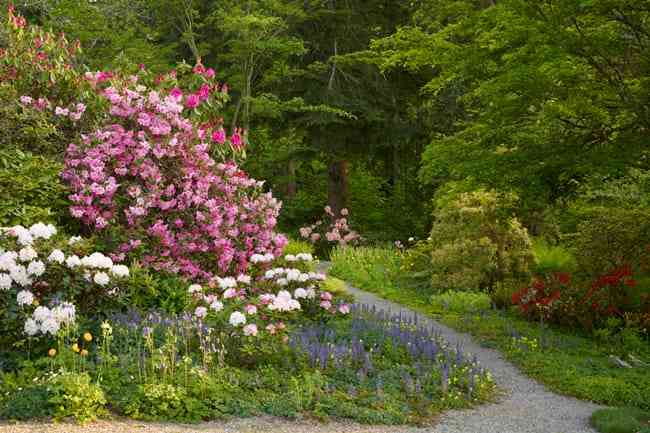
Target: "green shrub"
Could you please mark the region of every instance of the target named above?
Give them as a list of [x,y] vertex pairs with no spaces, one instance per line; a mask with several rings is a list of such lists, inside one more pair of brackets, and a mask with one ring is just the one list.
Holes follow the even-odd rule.
[[576,259],[570,251],[559,245],[552,245],[543,240],[535,240],[533,243],[533,253],[535,260],[532,267],[534,274],[541,275],[557,272],[575,272],[577,265]]
[[306,241],[300,240],[289,239],[288,243],[284,249],[284,254],[287,255],[291,254],[294,255],[301,253],[309,253],[313,254],[313,244]]
[[650,241],[650,210],[640,209],[628,209],[604,207],[592,207],[582,210],[582,221],[578,226],[577,232],[574,236],[573,243],[576,257],[580,270],[591,277],[627,264],[637,269],[648,265],[644,262],[647,258]]
[[7,400],[0,411],[0,418],[14,420],[23,420],[44,418],[51,417],[54,413],[54,406],[50,401],[51,393],[48,388],[42,385],[35,385],[22,389],[10,394]]
[[1,149],[0,154],[0,226],[11,226],[19,224],[28,226],[38,222],[51,222],[61,225],[63,221],[68,220],[68,203],[66,197],[66,190],[59,180],[59,174],[62,168],[61,164],[50,159],[13,149]]
[[646,412],[635,408],[611,408],[609,409],[601,409],[593,413],[591,417],[591,425],[601,433],[650,433],[650,412]]
[[161,383],[148,383],[150,384],[138,385],[134,391],[126,398],[122,408],[125,414],[135,419],[154,420],[165,420],[185,422],[199,422],[208,412],[206,405],[199,400],[188,395],[185,389],[174,385]]
[[431,302],[432,306],[435,310],[462,314],[469,313],[473,313],[490,309],[491,305],[491,299],[487,294],[479,292],[448,291],[444,293],[431,296]]
[[104,393],[98,385],[91,382],[90,376],[86,373],[70,373],[66,372],[53,376],[49,382],[50,397],[48,402],[54,406],[54,414],[55,418],[60,419],[71,417],[80,422],[92,421],[105,414],[106,414],[105,404],[106,400]]
[[396,277],[400,271],[400,255],[395,249],[376,247],[338,247],[332,251],[331,258],[332,265],[329,274],[350,282],[355,286],[369,291],[382,292],[396,290]]
[[432,287],[437,290],[474,290],[479,289],[491,291],[508,279],[515,279],[526,281],[529,277],[529,268],[533,260],[531,241],[526,230],[511,213],[517,198],[512,194],[500,194],[494,191],[478,190],[470,193],[464,193],[452,200],[440,200],[431,234],[431,241],[433,248],[431,255],[432,277]]
[[187,289],[189,283],[180,277],[163,272],[150,270],[142,267],[136,263],[130,267],[130,273],[127,281],[123,283],[122,288],[125,293],[124,299],[125,303],[124,307],[131,308],[136,308],[143,311],[158,310],[173,314],[177,314],[186,310],[190,303],[190,299]]

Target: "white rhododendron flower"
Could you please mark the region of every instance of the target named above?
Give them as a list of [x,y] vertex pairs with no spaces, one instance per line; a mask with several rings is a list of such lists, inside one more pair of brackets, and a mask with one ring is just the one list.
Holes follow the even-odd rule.
[[4,273],[0,273],[0,290],[8,290],[12,285],[13,281],[10,275]]
[[22,286],[29,286],[32,282],[28,275],[27,270],[24,266],[20,265],[14,265],[10,270],[10,276],[13,280],[13,281]]
[[30,246],[28,246],[21,249],[18,254],[20,261],[24,262],[28,262],[34,259],[38,256],[36,251]]
[[289,254],[285,256],[285,260],[288,262],[293,262],[297,261],[297,259],[295,255]]
[[33,237],[29,230],[22,226],[18,225],[13,227],[9,229],[9,233],[16,237],[17,237],[18,243],[22,245],[31,245],[33,242]]
[[30,227],[29,231],[33,238],[36,239],[41,238],[46,239],[50,238],[57,233],[57,231],[54,225],[50,224],[37,223]]
[[30,305],[34,302],[34,297],[33,293],[27,290],[21,290],[17,295],[16,301],[19,306]]
[[42,275],[45,271],[45,265],[42,261],[38,260],[37,260],[30,262],[27,268],[27,273],[30,275],[36,276],[37,277]]
[[296,255],[297,260],[301,260],[304,261],[309,262],[313,261],[313,257],[312,254],[308,253],[300,253]]
[[218,301],[215,301],[210,304],[210,308],[216,312],[223,310],[224,306],[223,303],[217,300]]
[[124,278],[129,276],[129,269],[127,266],[123,265],[115,265],[110,268],[110,273],[116,277],[120,278]]
[[217,277],[217,281],[219,286],[222,290],[227,290],[225,289],[233,288],[237,286],[237,282],[234,278],[230,277],[222,278]]
[[74,255],[70,256],[65,260],[66,265],[71,269],[81,265],[81,261],[78,256]]
[[78,236],[72,236],[68,241],[68,245],[72,245],[82,240],[82,237]]
[[86,267],[92,268],[105,269],[111,269],[113,266],[113,260],[99,252],[95,252],[88,256],[81,258],[81,264]]
[[275,297],[272,303],[268,305],[269,310],[285,312],[297,310],[301,308],[301,306],[299,302],[291,297],[291,294],[287,291],[283,290],[278,293]]
[[33,313],[33,318],[37,321],[41,322],[50,317],[51,317],[52,313],[49,308],[48,308],[44,306],[38,306]]
[[232,326],[236,327],[237,326],[244,325],[246,322],[246,317],[243,313],[236,311],[230,314],[229,322]]
[[267,263],[273,261],[275,257],[272,254],[268,253],[263,255],[261,254],[253,254],[250,258],[250,262],[254,264],[261,263]]
[[56,249],[51,252],[51,253],[48,258],[48,261],[51,262],[62,264],[63,263],[65,259],[65,255],[64,254],[61,250],[57,249]]
[[41,325],[41,331],[44,333],[48,333],[52,335],[56,335],[58,332],[60,328],[60,324],[54,317],[50,317],[46,319],[45,319]]
[[307,291],[303,288],[297,288],[294,292],[294,297],[297,299],[307,298]]
[[95,283],[101,286],[105,286],[106,285],[110,282],[110,278],[109,277],[105,272],[99,272],[95,274],[93,279]]
[[16,265],[16,260],[19,254],[13,251],[12,251],[8,251],[0,254],[0,270],[9,271],[11,267]]
[[32,336],[36,335],[39,331],[39,326],[37,322],[33,319],[32,318],[28,318],[25,323],[24,327],[24,331],[28,336]]
[[198,293],[202,291],[203,290],[201,285],[195,284],[193,284],[188,287],[188,293],[191,294]]

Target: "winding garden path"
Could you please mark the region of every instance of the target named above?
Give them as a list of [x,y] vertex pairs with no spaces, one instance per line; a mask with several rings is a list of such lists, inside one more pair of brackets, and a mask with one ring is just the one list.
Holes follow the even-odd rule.
[[[597,433],[589,424],[590,415],[600,406],[553,393],[537,382],[521,373],[517,368],[503,358],[498,351],[480,346],[469,335],[460,333],[418,313],[418,323],[427,323],[439,330],[442,336],[454,347],[459,341],[466,352],[476,354],[482,365],[490,370],[498,387],[505,391],[505,396],[495,403],[481,406],[476,409],[446,412],[435,426],[425,429],[426,433]],[[358,303],[372,305],[378,308],[404,314],[417,314],[410,309],[353,287],[347,283],[347,290],[354,295]],[[323,264],[323,270],[328,265]]]
[[[538,383],[522,374],[518,369],[504,359],[497,351],[482,347],[465,334],[459,333],[424,316],[419,315],[419,319],[440,330],[443,337],[453,345],[460,341],[465,351],[476,354],[482,365],[491,371],[497,384],[506,394],[495,403],[483,405],[475,409],[445,412],[436,425],[429,427],[364,426],[345,422],[320,423],[308,421],[293,422],[269,417],[264,417],[191,425],[148,423],[126,420],[98,422],[85,427],[71,424],[28,423],[0,424],[0,433],[118,433],[131,432],[154,433],[366,433],[596,433],[588,424],[590,414],[600,406],[550,392]],[[347,288],[361,304],[373,305],[378,308],[406,314],[416,314],[412,310],[353,287],[348,284]],[[328,264],[322,263],[322,270],[326,269]]]

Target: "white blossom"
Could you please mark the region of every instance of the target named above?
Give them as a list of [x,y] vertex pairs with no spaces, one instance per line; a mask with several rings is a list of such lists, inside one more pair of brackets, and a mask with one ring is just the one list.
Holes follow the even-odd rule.
[[51,253],[48,258],[48,261],[51,262],[62,264],[65,260],[65,256],[63,252],[58,249],[54,249]]
[[25,267],[21,265],[14,265],[10,270],[10,275],[14,282],[15,282],[21,286],[29,286],[32,282],[28,275]]
[[82,237],[78,236],[72,236],[68,241],[68,245],[72,245],[82,240]]
[[39,326],[37,322],[33,319],[32,318],[28,318],[25,323],[24,327],[24,331],[28,336],[32,336],[36,335],[39,331]]
[[109,277],[105,272],[99,272],[95,274],[93,279],[95,283],[101,286],[105,286],[106,285],[110,282],[110,278]]
[[222,310],[224,307],[223,303],[217,300],[210,304],[210,308],[215,311],[217,312]]
[[57,233],[56,227],[51,224],[44,224],[39,222],[31,226],[29,230],[30,233],[34,239],[42,238],[47,240]]
[[116,277],[121,278],[125,278],[129,276],[129,269],[127,266],[123,265],[115,265],[110,268],[110,273]]
[[230,277],[222,278],[217,277],[217,281],[219,285],[219,287],[223,290],[236,287],[237,283],[237,282],[234,278]]
[[20,250],[18,256],[20,260],[20,261],[25,262],[31,261],[37,257],[37,252],[30,246],[26,246]]
[[238,326],[242,325],[246,323],[246,317],[243,313],[236,311],[230,314],[229,323],[233,326]]
[[19,306],[30,305],[33,303],[34,299],[34,295],[30,291],[26,290],[21,290],[17,295],[17,303]]
[[202,286],[197,284],[191,284],[188,289],[188,293],[191,294],[197,293],[202,291]]
[[4,273],[0,273],[0,290],[7,290],[12,287],[11,286],[13,282],[13,281],[10,275]]
[[30,262],[27,268],[27,273],[30,275],[36,276],[37,277],[42,275],[45,271],[45,265],[42,261],[38,260],[37,260]]
[[80,265],[81,265],[81,261],[78,256],[74,255],[67,257],[66,261],[65,261],[67,266],[72,269]]
[[1,254],[0,255],[0,270],[8,271],[16,264],[16,260],[18,256],[17,252],[12,251],[8,251]]

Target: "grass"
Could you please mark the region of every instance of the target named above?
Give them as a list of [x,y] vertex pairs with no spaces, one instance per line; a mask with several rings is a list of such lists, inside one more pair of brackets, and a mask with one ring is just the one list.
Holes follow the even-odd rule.
[[[431,294],[421,290],[414,290],[398,284],[400,269],[400,254],[396,250],[377,248],[349,248],[336,250],[332,256],[331,274],[348,281],[356,286],[429,315],[455,329],[472,334],[485,345],[499,350],[526,374],[538,380],[556,392],[612,406],[633,407],[650,410],[650,368],[623,369],[614,367],[609,359],[610,355],[624,356],[629,348],[607,341],[601,341],[575,331],[551,327],[527,321],[512,311],[495,310],[465,311],[461,308],[445,308],[445,302],[431,302]],[[634,346],[636,357],[650,361],[650,346],[641,344]]]
[[591,416],[591,425],[601,433],[650,433],[650,412],[648,412],[633,408],[614,408],[598,410]]

